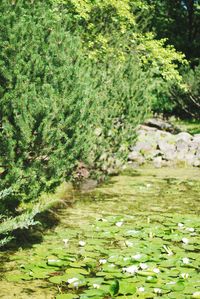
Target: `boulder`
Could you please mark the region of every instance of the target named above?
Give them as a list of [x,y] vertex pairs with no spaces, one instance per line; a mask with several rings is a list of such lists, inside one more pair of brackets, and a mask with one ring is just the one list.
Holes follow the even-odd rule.
[[137,151],[133,151],[129,153],[128,158],[129,161],[136,161],[141,158],[141,154]]
[[175,153],[175,149],[176,149],[174,144],[169,143],[169,141],[165,139],[161,139],[160,141],[159,139],[158,146],[158,147],[163,154],[165,154],[170,151],[172,152],[174,151]]
[[168,122],[163,120],[164,119],[157,119],[154,118],[146,120],[144,124],[149,127],[152,127],[163,131],[167,131],[171,133],[175,134],[181,131],[180,130],[180,129],[172,124]]
[[175,130],[172,130],[173,126],[170,124],[160,119],[150,119],[143,125],[138,126],[137,131],[138,136],[136,144],[132,147],[128,159],[134,164],[140,165],[150,161],[157,167],[177,165],[191,165],[196,167],[200,167],[200,134],[192,135],[186,132],[178,132],[178,134],[174,134]]
[[185,161],[187,165],[191,166],[195,165],[193,164],[197,162],[197,160],[196,160],[194,155],[190,153],[187,153],[185,156]]
[[153,161],[153,165],[157,168],[161,168],[163,166],[163,162],[162,157],[159,156],[159,157],[154,158]]
[[168,161],[172,161],[177,160],[177,150],[176,152],[175,147],[174,146],[173,148],[166,150],[163,156],[164,159]]
[[187,153],[189,150],[190,144],[191,143],[181,139],[177,141],[176,144],[176,149],[178,153]]
[[181,140],[183,140],[187,142],[191,141],[193,138],[194,137],[190,134],[186,132],[182,132],[176,135],[176,141]]

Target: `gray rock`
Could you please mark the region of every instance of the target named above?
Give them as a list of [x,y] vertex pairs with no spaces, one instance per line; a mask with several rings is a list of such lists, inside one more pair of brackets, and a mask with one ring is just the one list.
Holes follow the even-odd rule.
[[156,168],[161,168],[163,164],[162,157],[156,157],[155,159],[154,157],[153,164]]
[[174,144],[171,144],[167,141],[169,140],[163,139],[161,139],[160,141],[159,139],[158,146],[161,152],[163,152],[163,154],[164,154],[170,151],[172,152],[174,151],[175,153],[175,149],[176,149]]
[[151,157],[152,159],[159,156],[162,156],[162,152],[159,150],[152,150],[151,153]]
[[145,133],[150,131],[152,132],[155,132],[159,129],[145,125],[141,125],[139,126],[138,127],[137,131],[138,133],[145,132]]
[[156,149],[157,145],[156,143],[152,142],[151,143],[151,139],[150,141],[137,142],[134,148],[134,151],[143,152],[141,153],[152,151],[150,150]]
[[195,156],[193,154],[189,153],[185,155],[185,161],[187,165],[193,166],[195,162]]
[[187,142],[191,141],[193,138],[194,137],[190,134],[186,132],[182,132],[176,135],[176,140],[178,141],[179,140],[183,140]]
[[154,119],[149,119],[144,123],[146,126],[156,128],[160,130],[167,131],[172,133],[176,133],[180,132],[180,129],[172,124],[163,120],[164,119],[158,119],[152,118]]
[[180,140],[179,138],[176,142],[176,148],[177,152],[182,153],[187,153],[189,150],[189,148],[191,144],[190,140],[188,140],[180,138]]
[[196,159],[198,160],[194,160],[193,165],[195,167],[200,167],[200,159]]
[[137,151],[133,151],[129,153],[128,158],[129,161],[136,161],[141,158],[141,154]]
[[182,132],[175,135],[170,133],[167,128],[171,127],[161,120],[150,119],[143,125],[138,126],[137,131],[138,136],[136,144],[131,149],[131,151],[128,157],[129,161],[138,165],[150,162],[154,164],[155,167],[171,166],[176,165],[189,165],[196,166],[200,167],[200,133],[193,136],[186,132]]
[[198,159],[200,159],[200,148],[198,147],[197,151],[196,149],[195,157]]
[[195,154],[198,149],[199,147],[200,149],[200,141],[199,143],[195,140],[194,140],[190,143],[189,147],[189,151],[194,154]]
[[175,148],[176,147],[172,148],[166,151],[164,154],[163,158],[168,161],[178,160],[177,159],[177,150],[176,152]]
[[200,134],[196,134],[192,137],[195,139],[195,138],[200,139]]

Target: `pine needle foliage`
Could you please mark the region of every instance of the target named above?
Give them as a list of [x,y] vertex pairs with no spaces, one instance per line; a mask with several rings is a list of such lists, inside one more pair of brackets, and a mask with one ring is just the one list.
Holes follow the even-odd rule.
[[[11,238],[6,233],[14,229],[17,218],[17,228],[35,224],[33,218],[39,212],[37,208],[37,199],[42,192],[50,192],[61,182],[70,178],[79,161],[83,161],[93,167],[98,167],[103,169],[102,164],[110,158],[114,159],[123,157],[128,149],[129,143],[134,136],[133,127],[140,122],[149,111],[153,94],[153,89],[151,72],[142,70],[139,61],[135,55],[125,55],[123,61],[109,54],[102,56],[99,61],[88,58],[88,54],[79,36],[80,28],[74,29],[75,21],[71,14],[55,5],[50,1],[28,1],[22,0],[14,1],[2,0],[1,4],[0,35],[0,78],[1,84],[0,97],[0,175],[1,179],[0,210],[1,217],[0,232],[4,243]],[[20,208],[30,202],[35,206],[32,211]]]

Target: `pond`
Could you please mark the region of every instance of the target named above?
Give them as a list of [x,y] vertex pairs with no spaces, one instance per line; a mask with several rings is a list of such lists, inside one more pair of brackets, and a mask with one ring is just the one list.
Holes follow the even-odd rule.
[[111,178],[108,182],[92,191],[84,192],[75,192],[70,195],[71,204],[55,211],[59,218],[59,224],[44,232],[42,242],[33,245],[28,248],[21,248],[16,251],[2,252],[0,256],[2,260],[1,265],[0,298],[10,299],[43,298],[71,299],[76,298],[84,299],[123,298],[200,298],[200,223],[199,219],[200,211],[200,169],[158,169],[142,168],[144,169],[126,171],[120,175]]

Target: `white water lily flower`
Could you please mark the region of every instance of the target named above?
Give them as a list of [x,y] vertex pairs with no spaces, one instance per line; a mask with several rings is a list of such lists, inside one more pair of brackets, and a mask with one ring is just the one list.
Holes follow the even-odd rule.
[[130,274],[134,274],[138,271],[138,267],[134,265],[133,265],[126,268],[121,269],[125,272],[129,273]]
[[93,288],[95,289],[99,289],[100,287],[100,285],[98,284],[93,284]]
[[129,261],[131,259],[129,257],[125,257],[124,256],[123,261]]
[[196,298],[199,296],[200,296],[200,291],[195,292],[193,293],[193,297]]
[[94,131],[94,132],[96,136],[100,136],[102,132],[102,129],[99,127],[97,127]]
[[189,278],[189,274],[187,273],[182,273],[181,272],[180,277],[184,279],[188,279]]
[[129,247],[133,247],[133,242],[129,241],[125,241],[126,246]]
[[123,225],[123,221],[120,221],[114,224],[118,227],[121,227]]
[[78,281],[77,281],[73,283],[74,288],[78,289],[79,283]]
[[108,258],[111,259],[116,258],[118,256],[112,255]]
[[184,226],[184,224],[182,223],[178,223],[178,227],[181,228],[185,227]]
[[79,279],[75,277],[74,278],[68,279],[67,282],[68,284],[72,284],[73,283],[78,282]]
[[186,257],[182,259],[183,263],[185,264],[189,264],[190,262],[189,258]]
[[159,288],[154,288],[154,293],[159,294],[163,293],[161,292],[163,291]]
[[168,285],[173,285],[177,283],[175,281],[171,281],[165,284]]
[[83,247],[87,244],[86,243],[85,241],[79,241],[79,245]]
[[164,250],[166,251],[169,256],[172,256],[173,254],[172,250],[168,247],[165,245],[163,245]]
[[153,272],[157,274],[161,272],[160,271],[158,268],[154,268],[153,271]]
[[145,291],[144,287],[139,287],[138,290],[140,292],[144,292]]
[[186,230],[190,232],[194,232],[196,230],[193,228],[186,228]]
[[115,266],[115,264],[110,264],[109,266],[112,268],[116,267]]
[[63,239],[64,245],[65,246],[67,246],[68,245],[69,239]]
[[101,264],[106,264],[107,262],[107,260],[105,259],[100,259],[99,262]]
[[141,259],[142,255],[141,254],[137,254],[131,257],[136,260],[137,260]]
[[48,263],[52,263],[57,262],[60,260],[54,259],[48,259]]
[[140,267],[143,271],[144,270],[148,269],[148,265],[144,263],[140,263]]
[[189,243],[189,239],[185,238],[182,238],[182,242],[185,244],[188,244]]

